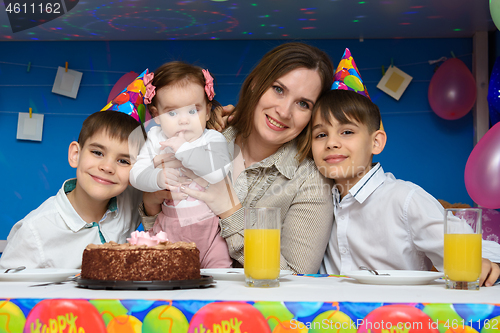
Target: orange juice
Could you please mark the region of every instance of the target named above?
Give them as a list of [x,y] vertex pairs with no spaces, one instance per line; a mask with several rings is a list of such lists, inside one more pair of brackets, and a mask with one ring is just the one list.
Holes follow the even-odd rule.
[[444,273],[450,280],[455,281],[473,282],[479,278],[481,272],[482,254],[481,246],[482,246],[482,234],[444,234]]
[[258,280],[277,279],[280,271],[280,229],[245,229],[244,234],[244,271],[246,276]]

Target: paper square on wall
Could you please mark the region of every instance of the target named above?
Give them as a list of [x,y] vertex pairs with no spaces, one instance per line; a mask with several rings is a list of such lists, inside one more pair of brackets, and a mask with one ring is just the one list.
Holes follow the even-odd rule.
[[82,73],[70,69],[66,72],[65,68],[59,66],[58,69],[54,84],[51,92],[62,95],[76,99],[82,77]]
[[377,87],[389,95],[397,100],[399,100],[403,93],[406,89],[413,78],[399,69],[393,66],[391,66],[386,72],[378,84]]
[[29,113],[19,113],[18,121],[17,134],[16,138],[22,140],[42,141],[43,126],[44,116],[43,114],[36,114],[32,113],[32,117],[30,119]]

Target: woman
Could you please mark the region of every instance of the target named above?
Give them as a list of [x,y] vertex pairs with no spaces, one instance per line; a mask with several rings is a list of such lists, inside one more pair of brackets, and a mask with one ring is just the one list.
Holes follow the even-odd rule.
[[[243,265],[244,207],[281,207],[281,269],[288,269],[298,273],[317,273],[328,242],[333,221],[333,205],[330,182],[321,176],[311,159],[299,163],[297,157],[297,144],[304,140],[305,128],[311,118],[311,111],[320,94],[330,89],[333,76],[333,66],[327,55],[317,48],[301,43],[287,43],[276,47],[265,55],[245,80],[241,89],[239,101],[233,112],[229,127],[224,132],[233,160],[233,172],[230,180],[209,186],[203,193],[181,186],[181,192],[205,202],[220,217],[221,235],[226,241],[235,267]],[[159,211],[157,198],[160,194],[145,196],[146,211],[150,215]]]

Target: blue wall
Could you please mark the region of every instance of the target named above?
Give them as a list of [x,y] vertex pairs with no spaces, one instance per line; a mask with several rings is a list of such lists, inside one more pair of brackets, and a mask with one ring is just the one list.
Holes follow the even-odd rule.
[[[101,109],[106,103],[111,88],[122,75],[130,71],[141,72],[146,68],[153,70],[166,61],[185,60],[210,69],[217,81],[216,90],[218,100],[223,104],[237,103],[240,84],[263,54],[283,41],[215,41],[50,42],[0,42],[0,173],[3,177],[0,183],[0,239],[5,239],[12,225],[58,191],[63,181],[74,176],[74,171],[67,163],[67,150],[70,142],[77,139],[82,122],[88,115]],[[375,159],[382,163],[385,170],[394,173],[396,177],[417,183],[437,198],[453,202],[472,203],[464,186],[464,170],[467,159],[473,147],[472,140],[473,128],[472,113],[458,120],[450,121],[444,120],[435,115],[430,108],[427,97],[428,87],[436,65],[429,65],[427,61],[450,55],[451,50],[471,69],[472,53],[472,39],[392,39],[388,40],[318,40],[304,41],[325,50],[337,65],[346,47],[350,49],[373,101],[380,107],[388,137],[387,149]],[[390,66],[391,58],[396,66],[414,78],[398,102],[375,87],[382,77],[381,66]],[[63,67],[67,60],[70,69],[84,72],[77,100],[51,93],[58,65]],[[30,106],[34,112],[45,115],[42,142],[16,140],[18,112],[27,112]],[[26,71],[28,62],[32,63],[30,72]]]

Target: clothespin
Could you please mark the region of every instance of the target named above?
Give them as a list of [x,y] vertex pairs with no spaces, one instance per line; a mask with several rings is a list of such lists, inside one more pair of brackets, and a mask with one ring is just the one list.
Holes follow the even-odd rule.
[[29,62],[27,68],[27,72],[30,72],[31,62]]
[[451,54],[453,58],[457,58],[456,57],[453,51],[451,51]]
[[68,62],[65,62],[65,72],[69,71],[68,70]]
[[446,59],[448,58],[444,56],[436,60],[430,60],[427,62],[431,65],[434,64],[444,61],[448,60]]
[[30,106],[29,111],[29,118],[32,118],[32,109]]
[[383,64],[381,68],[382,70],[382,76],[386,75],[385,74],[385,68]]

